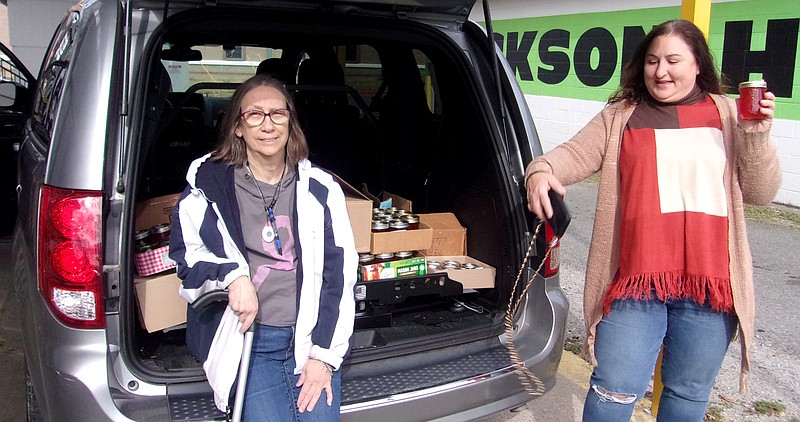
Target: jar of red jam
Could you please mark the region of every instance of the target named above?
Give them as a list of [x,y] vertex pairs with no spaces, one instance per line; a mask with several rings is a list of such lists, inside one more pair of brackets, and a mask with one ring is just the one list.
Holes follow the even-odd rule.
[[171,229],[171,225],[168,223],[164,223],[151,227],[149,231],[149,235],[148,239],[156,248],[165,246],[169,244],[169,241]]
[[739,118],[743,120],[758,120],[764,118],[764,114],[760,113],[760,102],[763,98],[763,96],[766,91],[767,85],[764,80],[744,82],[739,84],[739,92],[740,96],[737,103],[739,114]]

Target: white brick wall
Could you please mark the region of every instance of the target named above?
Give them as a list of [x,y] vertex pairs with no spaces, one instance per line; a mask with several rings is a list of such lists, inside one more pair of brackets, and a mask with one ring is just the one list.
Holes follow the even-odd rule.
[[[553,97],[526,95],[526,99],[532,114],[542,146],[543,151],[547,152],[570,138],[604,107],[603,102],[581,100]],[[794,206],[800,206],[800,122],[791,120],[778,120],[774,121],[771,133],[772,139],[777,144],[779,158],[783,174],[782,186],[773,202]]]
[[77,0],[7,0],[10,37],[13,52],[24,64],[33,75],[37,76],[48,45],[57,26],[70,7],[78,2]]

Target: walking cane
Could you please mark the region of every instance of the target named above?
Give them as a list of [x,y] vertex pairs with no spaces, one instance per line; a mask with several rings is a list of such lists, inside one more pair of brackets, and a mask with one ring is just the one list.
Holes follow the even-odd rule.
[[[242,355],[240,361],[237,385],[232,413],[229,420],[236,422],[240,422],[242,418],[242,412],[248,374],[254,334],[255,322],[253,322],[244,334]],[[201,309],[215,302],[228,302],[228,292],[223,290],[215,290],[202,295],[195,300],[191,305],[193,309]]]

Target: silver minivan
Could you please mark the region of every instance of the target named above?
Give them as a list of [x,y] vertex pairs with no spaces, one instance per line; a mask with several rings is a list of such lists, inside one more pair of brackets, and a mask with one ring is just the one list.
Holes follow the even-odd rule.
[[[568,303],[558,284],[558,246],[549,229],[534,233],[537,221],[525,208],[524,165],[541,152],[533,121],[512,70],[486,30],[468,19],[474,0],[361,1],[183,0],[83,0],[70,9],[57,27],[38,76],[5,88],[2,110],[21,110],[28,118],[20,136],[18,157],[18,214],[13,234],[16,288],[21,304],[29,388],[29,418],[59,421],[135,420],[140,421],[225,420],[228,415],[217,410],[200,362],[186,348],[185,325],[153,326],[150,318],[181,309],[180,304],[144,306],[177,295],[176,288],[142,293],[137,273],[139,206],[182,191],[189,162],[214,147],[219,121],[236,86],[256,72],[267,71],[282,79],[293,93],[314,162],[333,173],[374,206],[389,197],[412,204],[414,215],[450,214],[464,230],[463,240],[451,243],[482,270],[482,284],[474,285],[461,272],[428,265],[427,273],[359,281],[354,337],[342,370],[342,421],[470,420],[520,406],[534,398],[521,384],[514,362],[522,362],[534,376],[537,394],[552,389],[563,348]],[[503,322],[510,300],[522,301],[509,330]],[[532,286],[522,298],[515,284],[533,277]],[[507,341],[512,340],[517,354],[510,355]]]

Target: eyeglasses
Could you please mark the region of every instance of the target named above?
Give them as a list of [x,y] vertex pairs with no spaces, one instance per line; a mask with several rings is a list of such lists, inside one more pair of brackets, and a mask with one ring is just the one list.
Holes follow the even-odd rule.
[[273,124],[278,125],[283,125],[287,124],[290,118],[290,111],[287,109],[275,109],[270,112],[266,113],[260,110],[252,110],[240,113],[240,116],[249,127],[256,127],[262,125],[267,117],[268,117]]

